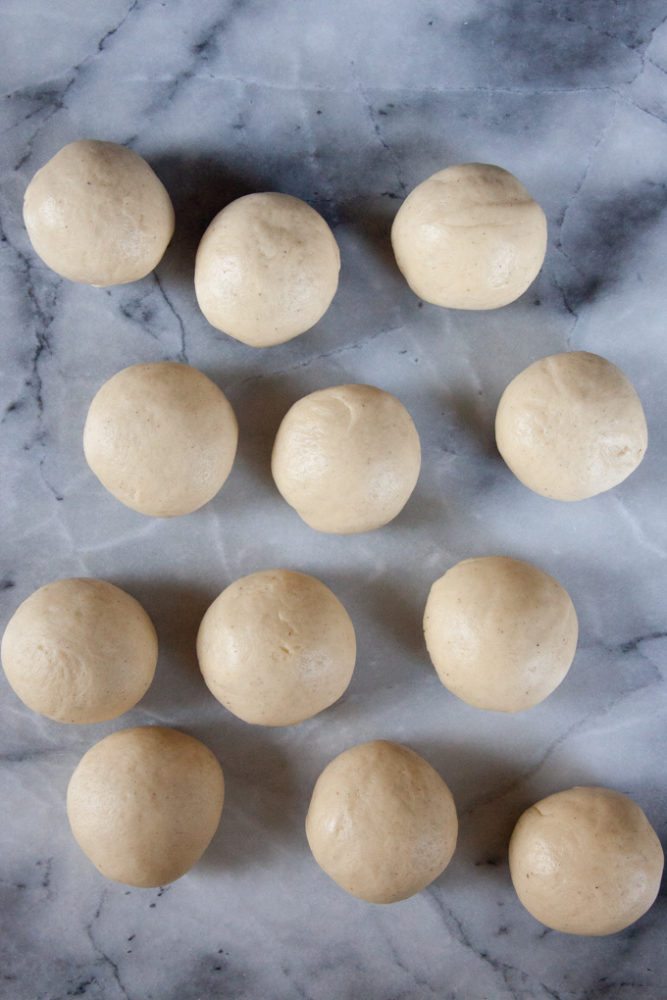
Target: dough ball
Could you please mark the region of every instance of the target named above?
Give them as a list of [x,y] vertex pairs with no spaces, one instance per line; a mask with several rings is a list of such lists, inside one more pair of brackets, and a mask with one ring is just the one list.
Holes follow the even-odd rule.
[[238,580],[225,589],[206,612],[198,632],[197,649],[201,671],[207,686],[220,703],[246,722],[274,726],[291,725],[315,715],[335,702],[349,686],[355,664],[356,644],[354,628],[342,604],[322,582],[306,574],[283,570],[269,570],[254,573]]
[[495,426],[497,446],[505,462],[520,481],[536,493],[562,501],[582,500],[619,485],[640,463],[647,448],[647,427],[641,403],[630,381],[614,364],[599,356],[586,352],[566,352],[541,359],[528,367],[513,379],[504,391],[498,407]]
[[664,859],[659,839],[639,806],[624,794],[602,787],[575,787],[549,796],[526,810],[517,823],[510,841],[509,856],[511,877],[520,901],[535,918],[552,929],[573,934],[596,936],[611,934],[626,928],[646,912],[655,900],[660,886]]
[[142,157],[122,145],[94,140],[80,140],[67,145],[36,173],[26,190],[24,202],[24,221],[33,247],[39,256],[51,269],[70,280],[100,286],[118,285],[138,280],[153,271],[163,255],[174,231],[174,212],[168,193],[154,172]]
[[115,718],[133,707],[145,694],[154,676],[158,651],[156,632],[148,615],[136,600],[119,588],[105,581],[89,578],[60,579],[40,588],[22,603],[9,621],[2,640],[2,664],[10,685],[21,700],[34,711],[58,722],[88,724]]
[[211,325],[244,343],[254,347],[266,347],[290,340],[314,326],[326,312],[337,290],[340,259],[338,247],[329,226],[316,211],[300,199],[280,193],[255,193],[240,198],[227,205],[211,222],[199,245],[195,267],[195,289],[200,308]]
[[531,564],[507,557],[494,556],[464,560],[453,567],[434,583],[429,593],[424,616],[424,632],[428,652],[443,685],[468,704],[487,710],[515,712],[532,707],[548,696],[564,679],[574,657],[578,633],[577,617],[570,596],[555,579]]
[[369,902],[380,903],[396,902],[418,893],[439,876],[449,863],[456,845],[458,822],[453,798],[447,786],[435,770],[420,756],[400,744],[379,740],[358,745],[340,754],[324,769],[315,786],[306,820],[306,833],[313,856],[321,868],[340,886],[351,894]]
[[223,805],[224,783],[221,767],[212,752],[197,739],[175,730],[154,725],[115,732],[94,745],[83,757],[72,775],[67,792],[67,812],[73,835],[83,851],[103,875],[118,882],[145,888],[165,885],[185,874],[201,857],[217,830]]
[[419,436],[409,413],[393,395],[372,386],[353,384],[329,388],[314,392],[296,402],[284,417],[275,440],[272,458],[272,473],[279,492],[307,524],[322,532],[346,534],[370,531],[385,525],[401,511],[413,491],[419,475],[421,458]]
[[415,294],[427,302],[450,308],[484,310],[501,307],[517,299],[535,279],[542,265],[546,250],[547,228],[544,212],[518,180],[506,170],[489,164],[472,163],[449,167],[436,173],[413,189],[399,209],[393,224],[391,237],[397,264]]
[[200,371],[180,363],[157,362],[134,365],[119,372],[103,385],[92,401],[85,424],[83,440],[85,456],[90,468],[110,493],[127,506],[143,514],[158,517],[170,517],[189,513],[201,507],[214,497],[228,477],[235,457],[238,435],[237,422],[231,406],[220,389]]

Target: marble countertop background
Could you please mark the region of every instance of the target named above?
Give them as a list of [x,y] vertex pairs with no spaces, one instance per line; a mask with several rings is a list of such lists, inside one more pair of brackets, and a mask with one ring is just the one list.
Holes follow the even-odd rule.
[[[332,3],[321,0],[107,0],[103,2],[5,0],[0,9],[3,40],[0,169],[1,504],[0,629],[31,591],[57,577],[92,574],[124,587],[144,604],[159,630],[160,659],[154,684],[136,710],[108,724],[67,728],[26,710],[0,676],[0,997],[10,1000],[211,1000],[510,1000],[663,1000],[667,995],[665,895],[635,926],[613,937],[587,939],[547,931],[522,909],[511,887],[506,858],[508,834],[522,809],[546,794],[579,783],[605,783],[641,804],[664,843],[667,837],[665,653],[667,649],[665,345],[667,230],[667,13],[663,1],[387,0]],[[221,827],[202,861],[177,883],[159,890],[135,890],[106,881],[79,851],[69,832],[63,800],[71,772],[87,747],[113,730],[147,722],[176,726],[204,740],[220,758],[228,783]],[[342,598],[357,628],[359,654],[354,680],[341,702],[313,720],[284,730],[246,726],[211,699],[197,671],[193,642],[203,611],[223,587],[240,575],[273,566],[316,574]],[[458,701],[440,685],[424,650],[420,620],[430,583],[461,557],[499,553],[528,559],[558,578],[573,598],[582,626],[577,656],[567,679],[545,703],[517,716],[481,712]],[[373,907],[346,895],[316,868],[302,826],[314,779],[335,753],[379,736],[404,742],[426,757],[450,784],[460,813],[460,841],[453,863],[429,889],[399,905]],[[80,439],[88,404],[102,382],[129,363],[163,359],[188,361],[219,382],[240,417],[240,449],[232,475],[219,495],[200,512],[168,521],[151,520],[123,507],[104,491],[85,464]],[[547,212],[550,236],[544,270],[520,301],[491,313],[445,311],[416,300],[394,266],[387,234],[406,192],[438,168],[472,160],[496,163],[516,173]],[[316,534],[281,500],[270,479],[269,455],[277,424],[292,401],[317,388],[347,381],[371,382],[398,395],[421,432],[424,466],[417,490],[400,517],[379,532],[348,538]],[[280,190],[301,197],[325,214],[342,249],[341,285],[333,306],[314,330],[280,347],[255,351],[212,330],[197,309],[192,282],[194,249],[209,220],[229,199],[253,190]],[[651,437],[645,462],[622,486],[589,501],[563,505],[532,494],[513,478],[494,449],[493,418],[500,393],[515,373],[540,356],[568,349],[600,352],[626,371],[644,403]],[[178,213],[175,239],[155,274],[135,284],[104,290],[71,284],[49,271],[32,252],[20,217],[23,193],[31,175],[65,143],[84,136],[126,143],[147,158],[168,188]]]

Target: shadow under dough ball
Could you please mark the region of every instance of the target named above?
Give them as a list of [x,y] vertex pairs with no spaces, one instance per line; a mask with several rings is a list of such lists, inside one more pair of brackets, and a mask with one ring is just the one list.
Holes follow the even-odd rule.
[[83,757],[71,777],[67,792],[67,812],[72,832],[81,849],[104,876],[120,883],[144,888],[162,886],[182,876],[199,860],[218,828],[224,800],[224,781],[221,767],[212,752],[197,739],[176,730],[155,726],[145,726],[115,732],[94,745]]
[[115,718],[132,708],[143,696],[153,680],[158,654],[157,636],[150,618],[134,598],[110,583],[92,578],[75,578],[55,581],[40,588],[22,603],[9,621],[2,640],[2,664],[10,685],[21,700],[34,711],[58,722],[88,724]]
[[267,347],[285,342],[313,327],[326,312],[337,290],[340,265],[339,249],[330,228],[318,212],[299,199],[282,193],[268,192],[246,195],[230,203],[212,221],[201,240],[195,262],[195,291],[200,308],[211,325],[238,340],[253,347]]
[[421,455],[419,436],[410,415],[396,397],[373,386],[353,384],[319,390],[297,401],[283,418],[275,440],[272,456],[272,473],[279,492],[309,526],[322,532],[346,534],[370,531],[387,524],[403,509],[416,485],[420,469]]
[[424,635],[429,655],[443,685],[462,700],[478,708],[514,713],[532,707],[548,696],[566,676],[574,657],[578,635],[577,615],[569,595],[555,579],[531,564],[504,556],[492,556],[465,560],[455,565],[433,584],[428,597],[424,617]]
[[599,936],[619,932],[640,918],[652,905],[659,891],[664,862],[660,841],[641,808],[627,796],[604,787],[583,786],[552,794],[527,809],[518,820],[510,841],[509,856],[511,877],[519,899],[532,916],[552,929],[572,934]]
[[523,484],[540,495],[562,501],[574,501],[589,498],[612,488],[628,477],[639,466],[647,447],[647,427],[642,405],[631,383],[620,369],[604,358],[591,353],[576,351],[546,357],[527,367],[509,383],[499,402],[495,424],[496,442],[501,455],[512,472]]
[[174,210],[167,191],[146,161],[131,149],[115,143],[87,139],[73,142],[64,147],[35,174],[26,191],[24,201],[24,221],[33,247],[40,258],[55,272],[73,281],[102,287],[138,281],[155,268],[163,256],[174,230]]
[[120,371],[102,386],[91,403],[84,428],[83,447],[88,465],[106,489],[125,505],[143,514],[158,517],[172,517],[189,513],[203,506],[217,494],[230,473],[236,453],[238,434],[237,421],[231,406],[219,387],[197,369],[175,362],[155,362],[135,365]]
[[473,310],[489,310],[511,303],[527,289],[540,271],[546,253],[547,225],[543,210],[518,180],[506,170],[490,164],[470,163],[449,167],[436,173],[413,189],[399,209],[392,226],[391,239],[398,266],[415,294],[426,301],[444,307]]
[[415,752],[397,743],[377,740],[347,749],[327,765],[316,782],[306,820],[306,832],[311,851],[318,865],[345,891],[368,902],[390,903],[405,899],[421,891],[442,873],[451,860],[456,844],[458,829],[457,813],[450,790],[437,772]]
[[287,570],[266,570],[238,579],[224,590],[204,615],[197,637],[197,651],[201,671],[209,690],[222,705],[246,722],[270,726],[292,725],[315,715],[335,702],[349,685],[355,665],[356,641],[353,625],[343,605],[323,583],[311,576]]

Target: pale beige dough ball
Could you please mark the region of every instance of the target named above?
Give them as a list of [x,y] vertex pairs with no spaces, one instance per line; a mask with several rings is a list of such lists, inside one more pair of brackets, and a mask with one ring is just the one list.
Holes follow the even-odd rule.
[[246,722],[273,726],[292,725],[316,714],[334,703],[348,687],[355,666],[356,642],[353,625],[343,605],[323,583],[309,575],[285,570],[268,570],[254,573],[238,580],[225,589],[206,612],[198,632],[197,647],[200,667],[207,686],[220,703]]
[[201,507],[215,496],[230,473],[236,452],[238,433],[237,422],[231,406],[220,389],[203,373],[187,365],[169,362],[155,362],[135,365],[120,371],[103,385],[91,402],[84,429],[83,442],[85,457],[91,469],[108,491],[127,506],[143,514],[158,517],[171,517],[189,513]]
[[73,835],[83,851],[105,877],[136,887],[157,887],[171,882],[185,874],[201,857],[217,830],[223,806],[224,784],[222,769],[212,752],[197,739],[175,730],[154,725],[115,732],[94,745],[83,757],[72,775],[67,792],[67,812]]
[[322,532],[348,534],[373,530],[388,523],[402,510],[413,491],[419,475],[421,456],[419,436],[410,415],[396,397],[373,386],[354,384],[332,387],[314,392],[296,402],[282,420],[273,448],[272,471],[278,491],[308,525]]
[[615,933],[632,924],[650,908],[659,891],[664,861],[660,841],[641,808],[625,795],[606,787],[577,787],[548,796],[525,811],[517,823],[510,841],[509,854],[511,877],[520,901],[535,918],[552,929],[573,934],[597,936]]
[[515,712],[529,708],[546,698],[564,679],[574,658],[578,634],[577,616],[569,595],[555,579],[531,564],[504,556],[493,556],[465,560],[455,565],[432,585],[425,608],[424,631],[428,652],[443,685],[468,704],[488,710]]
[[116,285],[138,280],[153,271],[163,255],[174,231],[174,211],[167,191],[146,161],[136,153],[122,145],[95,140],[79,140],[65,146],[35,174],[26,191],[24,202],[24,221],[32,244],[39,257],[57,273],[73,281],[102,286]]
[[326,312],[337,290],[340,261],[338,246],[328,224],[314,209],[299,199],[285,194],[269,192],[247,195],[232,202],[215,217],[202,237],[197,253],[195,268],[195,289],[200,308],[212,326],[251,346],[264,347],[282,343],[312,328]]
[[352,747],[331,761],[317,780],[306,819],[306,831],[310,848],[317,863],[344,890],[368,902],[390,904],[420,892],[443,872],[454,853],[458,829],[457,813],[451,793],[439,775],[423,758],[404,746],[389,741],[377,740]]
[[619,485],[640,463],[647,448],[647,427],[641,403],[630,381],[615,365],[600,356],[586,352],[566,352],[544,358],[532,364],[513,379],[503,393],[497,411],[495,427],[497,446],[505,462],[520,481],[537,494],[563,501],[582,500]]
[[478,162],[449,167],[436,173],[413,189],[399,209],[392,226],[391,237],[397,264],[415,294],[427,302],[450,308],[484,310],[501,307],[515,300],[527,289],[539,272],[546,253],[547,225],[544,213],[516,177],[498,166]]
[[94,723],[117,717],[134,706],[145,694],[154,676],[158,651],[156,632],[148,615],[136,600],[119,588],[107,582],[91,578],[75,578],[55,581],[40,588],[22,603],[9,621],[2,640],[1,654],[4,671],[13,690],[29,708],[53,720],[65,723]]

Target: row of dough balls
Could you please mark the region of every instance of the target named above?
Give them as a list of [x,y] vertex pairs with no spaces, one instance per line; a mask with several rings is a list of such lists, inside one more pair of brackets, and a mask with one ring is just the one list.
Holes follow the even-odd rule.
[[[222,391],[202,372],[174,361],[137,364],[118,372],[100,388],[89,408],[83,438],[86,461],[99,480],[120,502],[148,516],[168,517],[191,513],[212,499],[228,477],[235,458],[238,435],[237,417]],[[323,532],[347,534],[370,531],[388,523],[402,510],[416,486],[421,464],[420,437],[408,412],[395,396],[371,385],[349,384],[315,391],[294,403],[281,422],[273,447],[272,473],[279,492],[309,526]],[[574,351],[542,358],[517,375],[503,392],[496,414],[496,441],[502,457],[521,482],[542,496],[568,501],[587,498],[621,483],[640,464],[647,446],[647,427],[641,403],[631,383],[615,365],[598,355]]]
[[[195,645],[203,679],[217,701],[247,723],[274,726],[294,725],[328,708],[342,696],[351,681],[356,661],[356,632],[346,609],[328,587],[313,576],[289,570],[262,570],[236,580],[223,590],[202,617]],[[460,699],[481,709],[514,713],[532,707],[546,698],[564,679],[574,659],[578,634],[577,614],[566,590],[550,575],[526,562],[501,555],[467,559],[450,568],[430,589],[424,613],[424,635],[429,656],[443,685]],[[57,580],[38,589],[17,608],[6,627],[1,644],[2,664],[11,688],[30,709],[62,723],[89,724],[116,718],[137,704],[151,685],[157,664],[158,642],[154,626],[140,603],[115,585],[91,577]]]
[[[391,239],[397,263],[413,291],[427,302],[454,308],[492,309],[512,302],[526,290],[541,268],[546,250],[547,227],[543,210],[510,172],[489,164],[464,164],[443,169],[416,187],[401,205],[392,228]],[[202,313],[214,327],[247,344],[260,348],[282,343],[312,328],[327,310],[338,288],[340,250],[326,221],[304,201],[282,193],[253,193],[231,202],[213,220],[201,239],[195,262],[195,291]],[[69,279],[102,287],[139,280],[156,268],[174,232],[175,216],[167,190],[143,158],[125,146],[96,140],[79,140],[64,147],[35,174],[24,195],[24,220],[34,250],[50,268]]]
[[[88,749],[73,773],[67,789],[67,812],[72,832],[80,847],[104,876],[132,886],[157,887],[182,876],[199,860],[219,826],[224,800],[224,774],[214,754],[196,738],[172,729],[149,725],[115,732]],[[313,857],[326,874],[351,895],[372,903],[390,903],[408,898],[426,887],[444,871],[454,854],[458,832],[457,810],[450,789],[431,765],[414,751],[394,742],[376,740],[347,749],[327,765],[315,784],[306,818],[306,835]],[[582,935],[607,935],[629,926],[648,910],[658,894],[664,859],[659,839],[639,805],[623,794],[606,788],[586,786],[556,793],[528,808],[516,824],[509,845],[510,874],[520,901],[535,918],[555,930]]]

